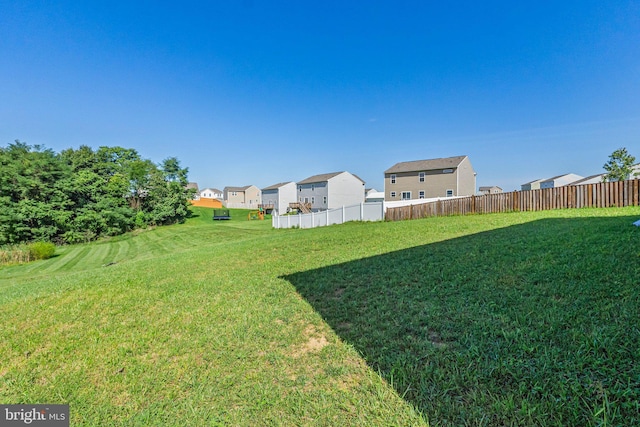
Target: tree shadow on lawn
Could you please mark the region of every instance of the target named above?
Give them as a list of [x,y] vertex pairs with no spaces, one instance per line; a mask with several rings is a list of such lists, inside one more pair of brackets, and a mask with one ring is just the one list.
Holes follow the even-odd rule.
[[640,359],[640,287],[640,230],[631,225],[635,217],[601,217],[569,219],[545,219],[284,276],[328,323],[344,341],[354,346],[373,369],[378,371],[408,401],[428,416],[433,425],[589,425],[603,419],[628,425],[640,425],[640,366],[634,363]]

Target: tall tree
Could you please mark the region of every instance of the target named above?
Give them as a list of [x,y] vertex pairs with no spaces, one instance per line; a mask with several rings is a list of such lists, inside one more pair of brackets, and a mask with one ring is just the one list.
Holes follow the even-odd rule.
[[612,153],[609,157],[609,160],[602,167],[608,172],[603,176],[603,181],[623,181],[629,179],[633,172],[633,166],[635,162],[635,157],[629,154],[626,148],[619,148]]
[[92,240],[105,235],[117,235],[137,227],[168,224],[183,221],[189,213],[189,193],[186,189],[187,179],[187,168],[181,168],[177,158],[169,157],[160,166],[140,157],[136,150],[119,147],[101,147],[96,151],[84,145],[77,149],[65,149],[59,155],[50,150],[16,141],[5,148],[0,147],[0,245],[35,240],[47,240],[72,243]]

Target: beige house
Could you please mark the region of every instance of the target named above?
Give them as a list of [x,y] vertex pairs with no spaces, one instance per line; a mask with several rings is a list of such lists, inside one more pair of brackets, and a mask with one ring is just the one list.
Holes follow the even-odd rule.
[[494,194],[498,194],[503,193],[503,189],[501,187],[495,186],[483,186],[479,187],[479,193],[483,195]]
[[521,191],[528,191],[540,189],[540,183],[545,180],[543,179],[538,179],[531,181],[521,185]]
[[225,206],[228,208],[240,208],[257,209],[259,204],[261,204],[261,192],[259,188],[253,185],[241,187],[224,187],[224,196]]
[[396,164],[384,172],[385,176],[384,187],[385,201],[392,201],[416,199],[461,196],[474,195],[476,187],[476,174],[467,155],[454,157],[402,162]]

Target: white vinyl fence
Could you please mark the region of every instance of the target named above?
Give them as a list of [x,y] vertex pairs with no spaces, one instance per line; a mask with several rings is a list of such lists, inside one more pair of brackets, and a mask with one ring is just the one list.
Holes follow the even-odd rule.
[[308,214],[272,216],[272,224],[274,228],[311,228],[336,224],[341,224],[350,221],[379,221],[384,219],[384,202],[370,202],[349,206]]

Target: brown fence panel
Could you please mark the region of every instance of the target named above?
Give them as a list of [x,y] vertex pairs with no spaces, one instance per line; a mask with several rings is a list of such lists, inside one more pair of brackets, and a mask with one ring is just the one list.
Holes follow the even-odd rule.
[[622,182],[610,182],[525,191],[459,198],[386,209],[385,220],[395,221],[437,216],[464,215],[482,213],[493,213],[513,211],[534,211],[556,209],[591,207],[620,207],[640,205],[640,180],[636,179]]

